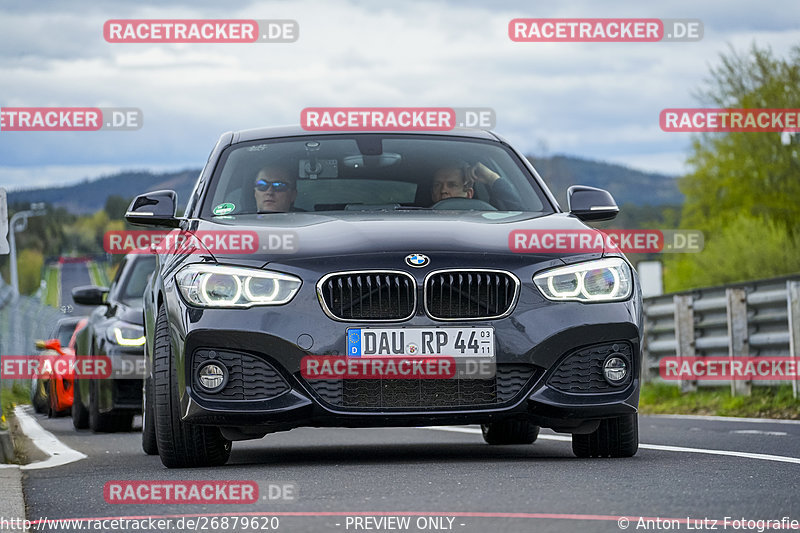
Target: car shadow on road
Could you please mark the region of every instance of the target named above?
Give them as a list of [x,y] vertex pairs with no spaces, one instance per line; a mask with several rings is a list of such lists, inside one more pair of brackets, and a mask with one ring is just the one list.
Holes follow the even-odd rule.
[[550,461],[562,461],[575,459],[569,446],[562,443],[543,442],[526,445],[492,446],[479,443],[448,443],[371,444],[292,446],[268,446],[256,448],[237,449],[235,444],[227,467],[276,464],[283,467],[290,466],[333,465],[414,464],[435,462],[439,464],[447,463],[514,462],[521,460]]

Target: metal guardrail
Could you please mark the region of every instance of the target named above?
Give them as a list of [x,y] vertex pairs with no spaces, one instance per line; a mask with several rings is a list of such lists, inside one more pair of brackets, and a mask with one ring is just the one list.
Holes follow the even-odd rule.
[[[9,355],[31,355],[36,353],[35,341],[39,339],[46,339],[54,328],[58,320],[66,316],[57,309],[44,305],[36,298],[21,295],[16,301],[12,300],[13,290],[0,278],[0,356]],[[12,386],[12,380],[0,380],[0,389]],[[24,383],[27,388],[29,383]]]
[[[788,382],[777,380],[730,381],[708,380],[686,381],[663,381],[659,375],[659,360],[664,356],[695,357],[713,356],[722,357],[795,357],[800,364],[800,275],[761,280],[644,298],[645,334],[643,350],[643,380],[678,384],[684,392],[700,387],[730,384],[733,395],[750,395],[752,386],[774,386]],[[791,380],[795,399],[800,393],[800,381]]]

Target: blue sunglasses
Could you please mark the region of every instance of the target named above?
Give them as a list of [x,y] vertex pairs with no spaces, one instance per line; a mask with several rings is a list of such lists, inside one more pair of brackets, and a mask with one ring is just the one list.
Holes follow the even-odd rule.
[[260,191],[266,192],[271,188],[276,192],[285,192],[291,190],[291,184],[286,182],[280,181],[268,181],[260,179],[255,182],[255,188]]

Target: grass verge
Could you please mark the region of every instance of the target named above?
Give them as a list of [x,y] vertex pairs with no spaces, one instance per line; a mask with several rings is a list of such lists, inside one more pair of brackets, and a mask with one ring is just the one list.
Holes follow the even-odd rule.
[[54,266],[49,266],[45,274],[46,288],[45,305],[55,307],[59,307],[58,300],[59,297],[58,292],[59,289],[58,284],[58,267]]
[[[8,417],[13,411],[15,405],[30,403],[29,392],[22,383],[16,382],[10,387],[2,387],[0,397],[0,406],[2,406],[2,416],[0,416],[0,429],[8,429]],[[0,454],[1,461],[2,454]]]
[[700,389],[696,392],[681,394],[679,387],[670,384],[646,383],[642,388],[640,399],[640,414],[688,414],[763,418],[800,419],[800,399],[793,398],[791,385],[775,387],[752,387],[752,396],[731,396],[730,387],[708,388]]
[[89,274],[92,284],[98,286],[108,286],[105,282],[105,277],[98,266],[96,262],[92,261],[88,263]]

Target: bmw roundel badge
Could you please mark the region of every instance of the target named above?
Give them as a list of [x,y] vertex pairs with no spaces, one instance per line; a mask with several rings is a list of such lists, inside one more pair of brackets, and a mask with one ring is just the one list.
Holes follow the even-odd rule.
[[405,257],[405,261],[409,266],[417,268],[426,266],[431,261],[427,256],[423,254],[416,253],[414,254],[410,254]]

